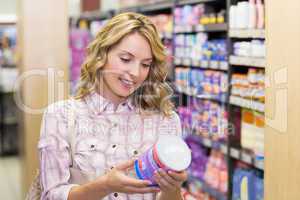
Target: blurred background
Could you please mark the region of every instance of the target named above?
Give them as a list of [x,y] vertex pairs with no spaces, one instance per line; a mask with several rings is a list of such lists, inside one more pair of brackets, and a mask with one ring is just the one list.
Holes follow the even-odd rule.
[[[169,70],[168,81],[175,91],[173,99],[182,123],[185,139],[192,150],[192,166],[188,169],[189,177],[182,190],[184,200],[263,200],[298,200],[300,196],[297,186],[300,182],[300,177],[296,173],[300,166],[299,151],[299,137],[294,131],[299,122],[297,101],[300,97],[298,93],[300,82],[298,78],[300,61],[298,56],[300,27],[296,10],[300,8],[300,3],[290,0],[282,5],[278,2],[269,3],[264,0],[100,0],[70,0],[66,1],[52,0],[0,0],[0,200],[23,200],[38,167],[37,148],[41,118],[44,109],[48,104],[67,97],[75,92],[80,72],[80,67],[85,57],[86,47],[105,23],[116,14],[129,11],[142,13],[150,17],[157,27],[168,56],[167,63]],[[283,93],[276,93],[276,88],[282,88]],[[289,48],[288,52],[283,52],[283,48]],[[288,22],[284,19],[293,19]]]

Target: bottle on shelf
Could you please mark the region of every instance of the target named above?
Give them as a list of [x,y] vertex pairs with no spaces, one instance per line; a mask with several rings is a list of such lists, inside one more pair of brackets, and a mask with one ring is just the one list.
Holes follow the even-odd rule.
[[265,24],[264,8],[264,3],[263,5],[262,0],[257,0],[256,6],[257,10],[257,18],[258,16],[257,23],[257,28],[262,29],[264,28]]
[[248,28],[250,29],[254,29],[256,28],[257,20],[257,12],[255,2],[255,0],[249,0],[249,17]]

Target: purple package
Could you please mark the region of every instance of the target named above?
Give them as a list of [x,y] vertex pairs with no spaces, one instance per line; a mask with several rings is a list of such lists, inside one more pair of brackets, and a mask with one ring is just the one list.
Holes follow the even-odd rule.
[[87,30],[77,29],[72,29],[70,32],[70,41],[71,59],[71,80],[74,81],[78,80],[80,74],[80,70],[81,66],[82,65],[85,58],[85,50],[88,45],[90,41],[90,35],[88,31]]

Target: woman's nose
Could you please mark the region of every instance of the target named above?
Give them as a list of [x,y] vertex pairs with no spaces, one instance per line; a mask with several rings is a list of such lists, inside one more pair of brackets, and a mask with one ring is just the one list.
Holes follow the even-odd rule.
[[129,74],[133,76],[138,77],[139,76],[140,64],[139,63],[135,63],[133,64],[132,64],[128,70]]

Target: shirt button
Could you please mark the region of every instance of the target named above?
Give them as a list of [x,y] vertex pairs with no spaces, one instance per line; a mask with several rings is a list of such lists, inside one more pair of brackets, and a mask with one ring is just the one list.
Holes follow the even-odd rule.
[[136,151],[135,149],[133,153],[135,154],[133,155],[135,155],[139,154],[138,153],[137,149]]
[[92,145],[89,147],[94,148],[95,148],[95,145]]
[[118,197],[118,193],[114,193],[114,197]]
[[113,147],[111,148],[116,148],[116,144],[115,144],[111,146]]

